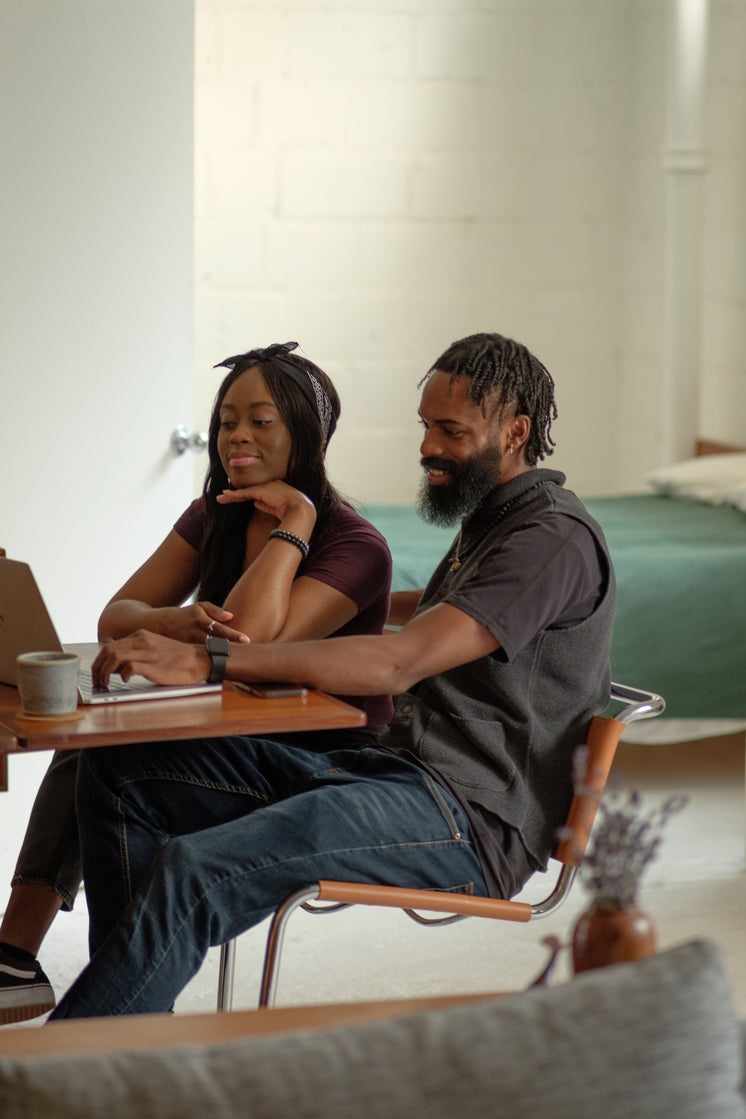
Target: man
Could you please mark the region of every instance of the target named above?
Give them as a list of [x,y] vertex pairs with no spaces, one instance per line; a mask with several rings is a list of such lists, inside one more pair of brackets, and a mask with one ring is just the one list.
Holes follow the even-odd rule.
[[350,731],[341,747],[324,754],[261,739],[237,738],[85,751],[78,789],[83,856],[91,924],[92,961],[51,1017],[56,1018],[166,1010],[199,967],[209,946],[223,943],[260,921],[294,890],[326,877],[511,897],[547,861],[571,797],[571,755],[585,737],[589,721],[608,701],[614,578],[602,532],[575,495],[563,488],[564,476],[536,465],[553,450],[549,430],[556,413],[552,380],[545,368],[524,346],[496,334],[478,334],[452,344],[425,376],[419,415],[424,426],[422,514],[441,523],[462,520],[457,537],[422,595],[398,597],[391,618],[403,628],[386,634],[267,646],[232,645],[229,656],[142,632],[105,646],[94,669],[100,679],[140,672],[159,682],[197,681],[224,667],[227,679],[297,681],[338,694],[392,694],[398,697],[393,721],[374,736]]

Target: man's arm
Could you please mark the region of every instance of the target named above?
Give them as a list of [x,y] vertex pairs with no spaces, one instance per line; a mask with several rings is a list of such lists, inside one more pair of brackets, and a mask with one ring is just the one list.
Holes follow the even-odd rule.
[[[423,612],[398,631],[381,635],[344,637],[305,642],[264,645],[232,645],[225,678],[233,680],[296,682],[334,694],[366,695],[399,694],[421,680],[486,655],[498,648],[498,643],[486,628],[462,611],[447,604],[439,604]],[[94,664],[94,681],[106,684],[111,673],[120,672],[124,679],[137,672],[158,683],[193,683],[207,678],[211,661],[203,646],[187,645],[141,630],[129,637],[105,645]]]

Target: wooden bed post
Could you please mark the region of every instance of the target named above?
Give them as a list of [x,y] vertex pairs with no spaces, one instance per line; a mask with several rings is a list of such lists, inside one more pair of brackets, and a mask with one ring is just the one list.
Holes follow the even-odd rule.
[[663,165],[666,177],[666,229],[663,361],[661,402],[663,429],[661,463],[668,464],[688,458],[698,429],[699,391],[701,376],[701,269],[703,177],[708,161],[703,139],[706,56],[708,25],[708,0],[671,0],[669,20],[670,62],[668,75],[667,134],[663,155]]

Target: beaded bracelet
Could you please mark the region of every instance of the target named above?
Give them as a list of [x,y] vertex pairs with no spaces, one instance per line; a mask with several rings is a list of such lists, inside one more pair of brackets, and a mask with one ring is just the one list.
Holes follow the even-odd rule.
[[309,544],[299,536],[287,530],[276,528],[270,532],[269,539],[276,538],[281,539],[294,545],[300,550],[305,560],[309,553]]

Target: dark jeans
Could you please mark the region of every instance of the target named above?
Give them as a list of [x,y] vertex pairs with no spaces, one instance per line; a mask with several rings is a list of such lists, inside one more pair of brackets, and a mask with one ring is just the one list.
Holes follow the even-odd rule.
[[37,884],[47,886],[61,897],[64,909],[71,910],[82,878],[80,852],[75,804],[75,789],[79,753],[75,750],[56,752],[37,793],[11,884]]
[[369,747],[341,749],[322,754],[267,740],[237,737],[84,751],[79,766],[78,809],[88,905],[91,915],[91,962],[52,1015],[53,1019],[169,1010],[182,988],[196,974],[209,947],[223,943],[261,921],[295,890],[326,878],[487,894],[487,890],[464,813],[458,803],[419,767],[390,753]]

